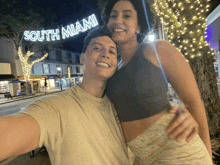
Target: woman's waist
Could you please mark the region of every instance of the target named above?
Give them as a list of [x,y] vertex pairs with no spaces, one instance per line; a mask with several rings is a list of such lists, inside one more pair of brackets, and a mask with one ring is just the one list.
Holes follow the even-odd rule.
[[[157,114],[153,116],[138,120],[123,122],[121,122],[121,123],[123,130],[126,141],[128,142],[132,140],[138,136],[138,135],[142,133],[147,129],[154,126],[154,124],[160,121],[161,120],[163,120],[162,123],[166,125],[168,125],[170,122],[171,118],[172,118],[176,115],[174,114],[170,114],[168,113],[168,109],[164,109],[164,110]],[[164,120],[165,118],[167,122],[164,123]]]
[[139,120],[149,118],[150,120],[150,117],[155,116],[163,111],[163,110],[172,108],[168,100],[159,100],[155,102],[152,102],[144,103],[140,104],[135,102],[133,104],[129,104],[129,106],[125,103],[117,103],[115,104],[113,103],[117,112],[119,119],[121,122],[125,122]]

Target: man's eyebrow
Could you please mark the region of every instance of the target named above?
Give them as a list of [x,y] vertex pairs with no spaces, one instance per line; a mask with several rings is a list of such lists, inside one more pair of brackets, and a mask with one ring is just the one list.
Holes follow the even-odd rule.
[[97,42],[93,42],[91,45],[91,46],[97,44],[101,45],[102,47],[102,44]]
[[109,46],[112,48],[116,50],[117,50],[116,47],[112,46]]
[[[129,10],[123,10],[123,12],[129,12],[133,13],[133,11]],[[117,11],[115,10],[110,11],[112,12],[116,12],[117,14]]]
[[[91,42],[91,46],[97,44],[102,46],[102,44],[98,42],[93,42],[92,44]],[[117,50],[116,47],[112,46],[109,47],[112,48],[116,50]]]

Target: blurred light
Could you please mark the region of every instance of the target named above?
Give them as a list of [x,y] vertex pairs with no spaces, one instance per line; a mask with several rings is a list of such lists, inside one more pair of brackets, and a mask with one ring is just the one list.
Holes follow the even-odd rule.
[[153,42],[155,39],[155,35],[149,35],[148,37],[149,41]]

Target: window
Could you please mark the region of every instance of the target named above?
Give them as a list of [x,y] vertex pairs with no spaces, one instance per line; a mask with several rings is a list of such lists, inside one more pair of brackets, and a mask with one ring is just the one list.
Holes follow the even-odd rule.
[[32,67],[32,74],[34,74],[34,64]]
[[62,54],[60,50],[56,50],[55,52],[56,56],[56,60],[58,61],[62,61]]
[[43,64],[43,74],[49,74],[50,73],[49,69],[50,71],[49,67],[49,64]]
[[28,46],[26,44],[25,46],[25,54],[26,54],[28,50]]
[[76,73],[80,73],[80,67],[76,66]]
[[79,64],[80,63],[80,59],[78,54],[75,54],[75,63]]
[[67,52],[67,59],[69,63],[72,63],[72,57],[71,53]]
[[73,74],[73,66],[70,67],[71,71],[71,74]]

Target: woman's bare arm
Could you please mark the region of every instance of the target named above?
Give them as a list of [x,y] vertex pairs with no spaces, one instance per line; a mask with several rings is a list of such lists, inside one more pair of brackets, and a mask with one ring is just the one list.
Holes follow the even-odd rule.
[[187,109],[188,109],[198,124],[199,128],[198,126],[199,135],[203,141],[207,148],[211,157],[212,157],[210,138],[208,126],[207,119],[204,106],[200,94],[199,90],[192,71],[189,65],[185,60],[185,59],[182,55],[173,45],[166,41],[162,40],[159,40],[152,44],[151,44],[150,48],[146,48],[145,56],[157,66],[159,67],[153,45],[154,43],[156,48],[161,62],[165,73],[169,81],[174,89],[175,90]]

